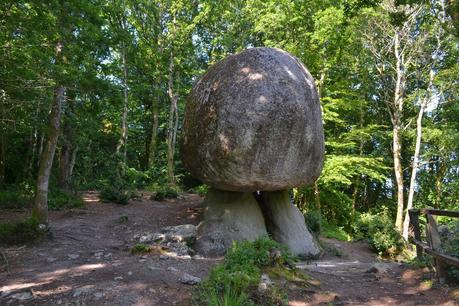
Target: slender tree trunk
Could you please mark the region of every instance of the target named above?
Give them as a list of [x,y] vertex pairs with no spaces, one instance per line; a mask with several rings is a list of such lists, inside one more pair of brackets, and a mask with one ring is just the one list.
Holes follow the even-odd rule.
[[60,153],[59,176],[58,180],[59,186],[64,192],[69,192],[70,188],[70,166],[72,154],[71,135],[71,129],[70,124],[67,120],[64,125],[63,130],[62,136],[63,144]]
[[394,166],[395,180],[397,192],[397,209],[396,222],[395,224],[397,229],[401,232],[402,230],[403,217],[404,203],[404,192],[403,175],[403,171],[401,163],[401,143],[400,132],[401,128],[399,120],[397,118],[398,123],[394,125],[393,130],[393,152]]
[[418,166],[419,155],[420,151],[422,136],[422,120],[424,112],[426,105],[427,98],[425,98],[421,104],[417,119],[416,132],[416,142],[414,156],[413,155],[412,171],[410,181],[409,192],[405,217],[403,227],[403,237],[408,241],[409,219],[409,215],[408,210],[413,207],[413,203],[414,191]]
[[3,120],[1,119],[5,119],[5,112],[6,96],[6,92],[3,90],[1,90],[0,119],[0,173],[0,186],[4,184],[5,184],[6,176],[6,152],[5,131],[6,129],[3,128]]
[[178,98],[174,91],[173,85],[174,83],[174,56],[172,50],[170,55],[169,72],[168,89],[168,93],[170,100],[170,106],[168,126],[168,133],[167,142],[168,148],[167,155],[167,159],[168,179],[171,184],[175,184],[174,167],[174,161],[175,149],[176,137],[178,125],[178,113],[177,102]]
[[392,119],[393,127],[393,151],[394,167],[397,195],[397,212],[395,226],[402,233],[403,222],[404,200],[404,191],[403,172],[401,155],[402,147],[401,137],[404,96],[405,82],[404,56],[400,50],[400,34],[396,31],[394,38],[394,53],[396,60],[396,85],[394,95],[394,107]]
[[78,153],[79,148],[77,145],[72,151],[72,155],[69,167],[69,180],[70,182],[73,174],[74,167],[76,163],[77,151]]
[[[435,74],[435,59],[437,58],[441,48],[441,28],[439,25],[439,30],[436,31],[436,47],[432,55],[433,61],[430,67],[429,75],[429,79],[426,96],[424,98],[421,103],[420,108],[417,119],[416,130],[416,141],[415,150],[413,158],[412,171],[410,181],[409,194],[408,196],[407,209],[403,226],[403,236],[406,240],[408,239],[409,221],[409,215],[408,210],[413,207],[414,189],[415,187],[419,156],[421,147],[422,133],[422,120],[425,109],[429,100],[433,95],[433,85]],[[440,12],[440,16],[444,16],[443,12]]]
[[[313,187],[314,189],[314,195],[315,207],[318,212],[321,212],[320,191],[318,183],[318,178],[314,183]],[[320,100],[321,99],[323,90],[323,83],[324,85],[327,70],[325,68],[321,71],[319,80],[316,85],[317,85],[318,96]],[[322,114],[322,118],[323,116],[323,112],[322,105],[320,105]]]
[[32,216],[36,218],[40,223],[47,224],[48,222],[48,206],[47,204],[49,180],[59,133],[62,109],[65,99],[65,87],[59,84],[55,89],[51,113],[50,116],[49,126],[46,144],[41,155],[38,174],[37,185],[37,189],[34,207],[32,211]]
[[124,100],[123,106],[122,121],[121,136],[119,142],[117,146],[117,154],[122,150],[122,154],[124,163],[126,163],[127,153],[128,126],[127,124],[128,108],[128,98],[127,75],[127,69],[126,52],[126,48],[124,44],[123,44],[121,52],[122,59],[123,73],[123,94]]
[[157,135],[159,123],[159,119],[158,104],[156,100],[153,100],[151,106],[151,131],[147,159],[148,157],[147,167],[149,168],[153,167],[155,160],[156,153],[157,139]]

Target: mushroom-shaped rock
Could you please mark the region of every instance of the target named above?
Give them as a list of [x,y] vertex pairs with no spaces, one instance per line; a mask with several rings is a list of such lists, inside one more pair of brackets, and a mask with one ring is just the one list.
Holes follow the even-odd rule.
[[251,192],[261,190],[267,191],[282,190],[292,187],[308,185],[319,176],[323,164],[324,144],[320,105],[316,88],[312,77],[305,67],[297,58],[282,50],[273,48],[252,48],[228,57],[210,68],[195,85],[187,101],[182,142],[182,160],[193,176],[220,190]]
[[312,77],[300,61],[285,51],[272,48],[253,48],[231,56],[211,67],[195,85],[188,99],[185,113],[184,132],[182,147],[182,159],[191,174],[213,187],[207,196],[204,218],[198,228],[196,246],[199,252],[209,255],[222,255],[234,240],[252,240],[269,233],[276,241],[288,245],[294,254],[306,257],[316,257],[320,251],[306,226],[301,212],[291,203],[287,189],[291,187],[309,185],[319,176],[323,164],[324,144],[321,114],[318,96]]

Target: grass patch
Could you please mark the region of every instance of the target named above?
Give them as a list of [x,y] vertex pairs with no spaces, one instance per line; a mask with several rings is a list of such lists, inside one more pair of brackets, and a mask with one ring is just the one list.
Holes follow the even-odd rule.
[[20,222],[14,223],[0,223],[0,242],[7,244],[18,244],[31,242],[43,237],[44,237],[47,232],[46,228],[41,229],[40,225],[37,219],[30,217]]
[[130,253],[134,255],[139,254],[143,254],[151,252],[152,249],[147,245],[142,243],[138,243],[140,244],[136,244],[133,248],[132,247]]
[[266,273],[273,278],[281,278],[287,280],[298,281],[302,281],[306,278],[301,276],[292,267],[296,258],[289,253],[286,247],[280,245],[268,237],[262,237],[253,242],[244,241],[234,243],[232,248],[227,252],[224,262],[211,270],[209,277],[198,286],[193,296],[193,303],[196,305],[255,305],[259,304],[268,305],[278,305],[285,304],[287,298],[286,293],[272,286],[265,292],[261,293],[257,289],[262,273]]
[[349,241],[351,240],[351,236],[341,227],[339,227],[335,225],[324,222],[323,221],[322,226],[321,233],[323,237],[336,239],[342,241]]

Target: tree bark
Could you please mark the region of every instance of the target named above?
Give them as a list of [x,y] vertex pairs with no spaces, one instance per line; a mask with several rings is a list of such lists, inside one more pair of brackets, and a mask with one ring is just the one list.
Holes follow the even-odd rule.
[[416,180],[416,176],[418,167],[418,163],[420,150],[422,137],[422,120],[424,112],[426,105],[427,98],[425,98],[421,104],[417,119],[416,132],[416,142],[414,156],[413,155],[412,171],[410,181],[409,192],[405,217],[403,227],[403,232],[402,234],[406,241],[408,239],[409,221],[409,215],[408,210],[412,208],[413,206],[414,189]]
[[70,122],[66,121],[64,125],[63,130],[62,136],[63,144],[60,153],[59,175],[58,182],[60,189],[68,193],[70,189],[70,166],[72,155],[71,132]]
[[3,90],[1,90],[1,97],[0,112],[1,110],[0,124],[2,124],[0,127],[0,185],[1,187],[4,183],[5,185],[6,175],[6,146],[4,134],[5,134],[6,129],[3,128],[3,123],[2,119],[5,119],[5,112],[6,96],[6,92]]
[[65,99],[65,87],[59,84],[55,89],[52,107],[50,115],[49,127],[48,131],[47,140],[40,159],[37,183],[37,189],[34,206],[32,212],[32,216],[36,218],[41,224],[48,224],[48,204],[47,204],[49,180],[59,133],[62,109]]
[[121,52],[122,59],[123,73],[123,102],[124,100],[123,107],[122,119],[121,136],[116,150],[118,154],[122,150],[122,154],[124,163],[126,163],[127,153],[128,126],[127,124],[128,108],[128,98],[127,75],[127,69],[126,52],[126,48],[124,44],[123,44]]
[[403,171],[401,158],[402,144],[401,139],[402,121],[404,97],[405,81],[404,56],[400,49],[400,35],[396,30],[394,37],[394,53],[396,60],[396,86],[395,86],[392,121],[393,127],[393,149],[394,169],[397,193],[397,212],[395,226],[402,233],[403,221],[404,199],[404,192]]
[[168,89],[168,93],[170,100],[170,107],[168,125],[168,130],[167,143],[168,147],[167,154],[167,159],[168,179],[170,184],[175,184],[174,167],[174,159],[175,151],[176,137],[178,125],[178,113],[177,102],[178,98],[174,91],[173,85],[174,83],[174,56],[172,50],[170,55],[169,72]]
[[151,131],[148,149],[147,163],[147,167],[150,168],[154,166],[155,158],[156,154],[157,138],[157,134],[159,123],[159,116],[158,105],[157,101],[153,100],[151,104]]

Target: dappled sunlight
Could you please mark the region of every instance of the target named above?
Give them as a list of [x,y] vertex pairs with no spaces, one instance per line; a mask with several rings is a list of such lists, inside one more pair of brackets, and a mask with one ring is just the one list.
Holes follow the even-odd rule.
[[48,284],[57,280],[61,278],[66,278],[78,276],[81,276],[88,272],[92,272],[98,269],[106,268],[106,264],[85,264],[75,267],[71,268],[59,269],[47,272],[40,273],[36,275],[36,281],[26,282],[22,279],[16,279],[9,284],[0,287],[0,291],[12,291],[31,288],[40,286]]

